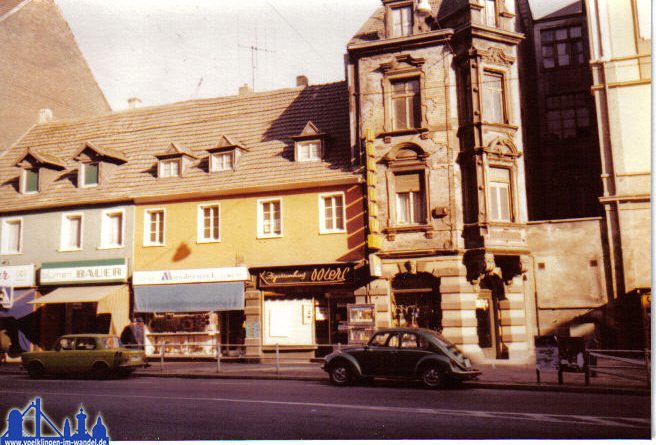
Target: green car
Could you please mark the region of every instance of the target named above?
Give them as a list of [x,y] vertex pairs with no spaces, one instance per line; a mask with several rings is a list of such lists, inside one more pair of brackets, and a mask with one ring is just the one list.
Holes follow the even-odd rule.
[[31,378],[40,378],[47,374],[61,375],[80,374],[86,374],[98,379],[105,379],[112,375],[119,375],[126,376],[132,373],[136,368],[148,366],[145,359],[145,353],[141,350],[125,349],[117,336],[103,334],[77,334],[61,336],[56,342],[52,350],[39,352],[27,352],[22,354],[22,366]]
[[470,360],[454,345],[439,333],[431,330],[418,328],[390,328],[375,332],[367,345],[348,348],[326,355],[322,368],[328,373],[332,383],[339,386],[347,385],[359,379],[370,380],[377,377],[412,380],[421,380],[429,389],[476,378],[480,374],[479,370],[472,368]]

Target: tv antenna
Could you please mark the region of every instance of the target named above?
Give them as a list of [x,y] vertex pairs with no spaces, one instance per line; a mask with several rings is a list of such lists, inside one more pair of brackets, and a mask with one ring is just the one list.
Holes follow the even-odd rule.
[[238,47],[243,48],[250,49],[251,53],[251,63],[252,79],[251,86],[254,92],[255,90],[255,74],[257,67],[257,52],[276,53],[276,51],[265,48],[258,47],[257,42],[253,45],[246,45],[238,44]]

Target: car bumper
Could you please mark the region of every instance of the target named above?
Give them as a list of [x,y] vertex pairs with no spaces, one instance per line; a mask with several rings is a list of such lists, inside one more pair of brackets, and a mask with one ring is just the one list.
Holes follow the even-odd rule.
[[461,370],[463,369],[452,369],[452,373],[451,371],[452,376],[460,380],[471,380],[477,378],[480,374],[481,376],[481,371],[477,369]]

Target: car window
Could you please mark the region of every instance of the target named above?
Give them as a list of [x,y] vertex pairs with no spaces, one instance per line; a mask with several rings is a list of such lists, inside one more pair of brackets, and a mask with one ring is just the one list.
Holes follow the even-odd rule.
[[121,347],[122,345],[118,337],[112,336],[108,337],[106,337],[102,339],[103,346],[107,349],[113,349]]
[[388,346],[391,347],[399,347],[399,335],[397,334],[395,334],[391,336],[388,342]]
[[96,342],[94,338],[81,337],[76,340],[75,347],[76,350],[95,350],[96,348]]
[[62,338],[61,337],[55,346],[55,350],[57,351],[68,350],[72,350],[73,348],[73,339],[67,338]]
[[382,332],[384,333],[378,333],[374,335],[369,343],[370,346],[385,346],[385,343],[386,344],[390,334],[386,332]]
[[403,333],[401,337],[401,348],[418,348],[418,342],[417,337],[415,334],[411,333]]

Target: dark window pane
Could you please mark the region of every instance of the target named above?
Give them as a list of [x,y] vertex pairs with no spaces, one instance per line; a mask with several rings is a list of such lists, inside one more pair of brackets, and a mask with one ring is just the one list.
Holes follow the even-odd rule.
[[38,192],[38,170],[34,169],[30,169],[25,171],[24,175],[25,174],[24,178],[25,182],[25,187],[24,191],[28,193],[33,192]]
[[98,163],[94,163],[90,164],[84,164],[84,185],[93,185],[98,184]]

